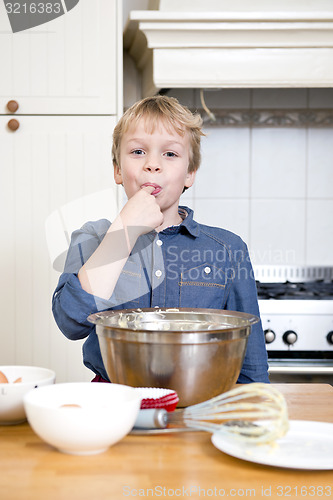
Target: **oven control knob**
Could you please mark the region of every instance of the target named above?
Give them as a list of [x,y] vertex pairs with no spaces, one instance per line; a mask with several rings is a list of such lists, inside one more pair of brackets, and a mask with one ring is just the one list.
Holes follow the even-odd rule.
[[271,343],[275,340],[276,336],[275,332],[274,331],[270,329],[266,329],[264,332],[266,345]]
[[329,344],[333,344],[333,331],[330,331],[327,335],[327,340]]
[[289,330],[284,333],[282,338],[285,344],[286,343],[288,345],[292,345],[296,342],[298,337],[295,331],[291,330]]

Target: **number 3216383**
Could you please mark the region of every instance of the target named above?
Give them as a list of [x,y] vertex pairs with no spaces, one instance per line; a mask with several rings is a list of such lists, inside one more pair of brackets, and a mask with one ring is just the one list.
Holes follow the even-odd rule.
[[332,497],[332,487],[330,486],[277,486],[276,490],[277,492],[277,496],[286,497],[293,497],[297,496],[302,497],[312,497],[316,498],[323,497]]
[[37,3],[31,2],[20,3],[16,2],[6,2],[5,4],[6,10],[8,14],[25,14],[23,13],[36,14],[34,13],[41,14],[45,13],[49,14],[53,13],[56,14],[60,14],[62,11],[60,2],[50,3],[52,2],[35,2]]

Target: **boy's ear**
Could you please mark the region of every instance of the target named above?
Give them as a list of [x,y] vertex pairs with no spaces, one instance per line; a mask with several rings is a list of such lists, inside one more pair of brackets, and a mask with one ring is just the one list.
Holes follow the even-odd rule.
[[188,172],[185,181],[185,187],[188,188],[192,186],[194,182],[196,174],[196,171],[191,171],[193,172]]
[[122,184],[122,177],[121,170],[116,163],[113,164],[114,168],[114,179],[117,185],[118,184]]

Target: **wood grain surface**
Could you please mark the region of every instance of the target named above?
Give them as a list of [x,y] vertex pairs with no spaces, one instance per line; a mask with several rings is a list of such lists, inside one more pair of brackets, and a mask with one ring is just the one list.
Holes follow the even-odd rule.
[[[96,500],[146,498],[189,498],[193,499],[212,498],[302,499],[307,498],[324,499],[333,498],[333,471],[303,471],[263,466],[231,457],[217,450],[211,443],[211,435],[203,432],[190,432],[154,435],[129,435],[104,453],[92,456],[75,456],[63,454],[42,441],[33,431],[28,423],[12,426],[0,426],[0,500],[7,500]],[[327,384],[273,384],[285,395],[288,405],[290,419],[313,420],[333,423],[333,387]]]

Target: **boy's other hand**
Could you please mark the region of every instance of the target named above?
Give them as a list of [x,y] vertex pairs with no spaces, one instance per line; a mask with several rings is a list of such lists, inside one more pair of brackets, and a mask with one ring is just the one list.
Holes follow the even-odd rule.
[[156,199],[152,194],[156,187],[151,186],[144,186],[128,200],[120,213],[123,224],[127,227],[137,228],[138,235],[147,233],[163,224],[162,223],[164,218]]

